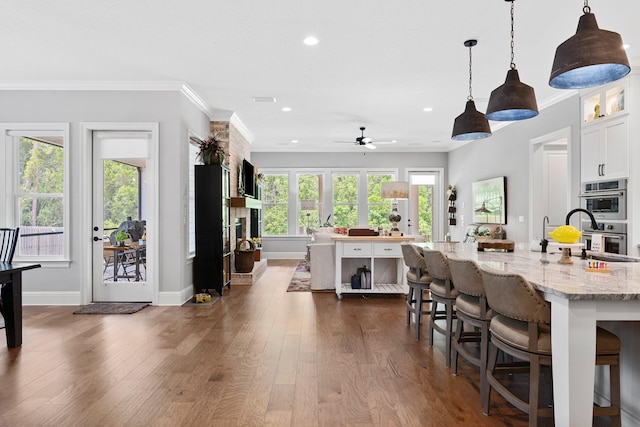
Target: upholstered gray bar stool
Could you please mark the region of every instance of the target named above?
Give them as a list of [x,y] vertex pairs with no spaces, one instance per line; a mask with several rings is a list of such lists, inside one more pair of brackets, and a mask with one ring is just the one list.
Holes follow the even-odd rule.
[[[482,403],[484,411],[487,415],[489,411],[491,387],[516,407],[529,414],[529,427],[536,427],[538,416],[553,416],[552,408],[539,408],[539,389],[541,366],[551,366],[552,357],[551,346],[551,312],[550,305],[534,287],[522,276],[492,269],[482,266],[481,271],[489,305],[494,313],[490,326],[491,335],[488,361],[485,379],[490,387]],[[620,427],[621,423],[620,410],[620,374],[619,363],[620,341],[618,337],[598,326],[596,338],[596,365],[610,365],[610,407],[594,407],[594,416],[611,416],[612,426]],[[514,364],[502,367],[497,365],[498,351],[503,352],[525,362],[529,372],[529,398],[528,402],[519,398],[495,377],[495,372],[514,372]]]
[[431,304],[431,298],[425,298],[424,292],[429,292],[432,279],[427,272],[426,264],[424,258],[413,244],[404,242],[401,245],[404,262],[409,269],[406,275],[407,284],[409,288],[406,300],[406,324],[410,326],[411,316],[413,313],[416,332],[416,340],[419,340],[420,336],[421,316],[430,314],[430,310],[424,310],[424,304]]
[[[448,261],[445,255],[441,252],[437,250],[423,249],[423,254],[428,272],[432,279],[430,289],[432,304],[428,327],[429,337],[429,345],[433,347],[433,330],[445,335],[445,348],[446,364],[449,368],[451,361],[451,346],[453,331],[453,320],[457,318],[454,309],[455,303],[458,293],[454,286],[452,279]],[[445,324],[441,325],[436,322],[444,319]],[[443,305],[444,309],[438,309],[439,304]]]
[[[448,260],[452,279],[458,292],[455,305],[457,317],[456,331],[452,343],[452,374],[457,375],[458,354],[464,357],[467,361],[480,368],[480,379],[485,377],[487,362],[489,342],[489,326],[492,315],[492,311],[488,305],[482,277],[479,266],[473,260],[457,258],[449,255]],[[486,381],[481,381],[481,402],[489,391]],[[480,343],[479,353],[470,347],[470,343],[474,345]],[[473,328],[465,331],[465,324]]]

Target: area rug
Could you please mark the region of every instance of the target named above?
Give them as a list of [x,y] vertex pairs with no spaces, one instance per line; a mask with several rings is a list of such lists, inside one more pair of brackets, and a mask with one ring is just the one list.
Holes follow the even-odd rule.
[[298,292],[311,291],[310,282],[311,274],[306,268],[306,261],[299,261],[296,267],[287,290],[287,292]]
[[146,303],[94,303],[85,306],[81,306],[81,308],[72,314],[131,314],[139,311],[150,304]]

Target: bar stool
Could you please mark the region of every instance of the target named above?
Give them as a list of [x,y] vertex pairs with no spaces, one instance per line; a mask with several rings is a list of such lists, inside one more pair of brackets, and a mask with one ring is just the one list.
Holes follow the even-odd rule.
[[[482,266],[481,271],[489,305],[494,312],[490,325],[491,334],[489,355],[485,379],[488,383],[488,393],[484,396],[483,407],[485,414],[489,413],[490,393],[492,387],[515,407],[529,414],[529,427],[535,427],[539,416],[553,416],[552,408],[539,408],[539,387],[541,366],[551,366],[552,357],[551,346],[551,312],[550,305],[534,287],[521,275],[499,271]],[[598,327],[596,338],[596,365],[610,365],[610,407],[594,407],[594,416],[610,416],[614,427],[621,426],[620,407],[620,372],[619,363],[620,341],[616,335]],[[529,402],[520,399],[495,377],[496,372],[513,372],[514,365],[497,367],[497,358],[499,350],[521,361],[530,369]]]
[[403,242],[401,245],[404,262],[409,269],[406,275],[407,282],[409,289],[406,299],[406,324],[410,326],[411,315],[413,312],[416,331],[416,340],[419,340],[420,334],[421,316],[430,314],[430,310],[424,310],[424,304],[431,304],[431,298],[424,299],[424,291],[429,292],[432,279],[427,273],[426,264],[424,258],[419,252],[418,248],[410,243]]
[[[457,318],[453,308],[459,292],[454,287],[448,262],[446,256],[441,252],[437,250],[423,249],[423,254],[427,268],[427,270],[432,278],[430,289],[432,304],[428,327],[429,337],[429,345],[433,347],[433,330],[445,335],[445,347],[446,365],[450,368],[451,360],[451,346],[453,331],[453,320]],[[444,320],[445,323],[443,327],[437,323],[438,320]],[[438,304],[444,305],[444,310],[438,310]]]
[[[467,361],[480,368],[480,379],[485,377],[487,362],[489,342],[489,326],[492,315],[492,311],[488,305],[482,277],[479,266],[472,260],[464,259],[449,255],[448,260],[452,279],[458,292],[455,304],[457,317],[456,332],[452,342],[452,355],[451,362],[453,375],[457,374],[458,355],[464,357]],[[486,381],[481,381],[481,402],[489,391]],[[469,343],[480,343],[480,350],[478,355],[469,348]],[[465,324],[473,327],[473,330],[465,331]]]

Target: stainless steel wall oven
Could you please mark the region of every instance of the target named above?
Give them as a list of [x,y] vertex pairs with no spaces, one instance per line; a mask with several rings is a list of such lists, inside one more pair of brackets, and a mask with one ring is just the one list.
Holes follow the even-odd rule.
[[582,184],[582,191],[580,195],[582,208],[591,211],[597,220],[626,220],[626,200],[627,192],[626,179],[620,180],[592,182]]
[[582,232],[584,241],[587,249],[591,249],[591,243],[592,235],[595,233],[602,235],[604,246],[604,251],[611,253],[625,255],[627,254],[627,224],[622,222],[598,222],[598,230],[591,230],[591,222],[583,220],[582,223]]

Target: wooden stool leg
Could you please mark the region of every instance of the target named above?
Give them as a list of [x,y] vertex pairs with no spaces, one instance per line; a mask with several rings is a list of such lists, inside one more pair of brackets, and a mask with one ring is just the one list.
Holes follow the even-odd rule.
[[617,415],[611,416],[611,421],[612,427],[621,427],[621,421],[620,406],[621,402],[620,389],[620,374],[619,357],[615,359],[617,359],[617,363],[610,365],[610,404],[612,408],[614,407],[618,409]]
[[406,306],[407,304],[406,311],[406,325],[410,325],[411,314],[411,310],[410,308],[413,303],[414,298],[413,297],[414,291],[414,287],[410,285],[409,290],[409,291],[407,295]]
[[416,294],[415,301],[416,299],[414,316],[415,318],[416,340],[419,340],[420,336],[421,316],[422,308],[423,292],[421,288],[416,288]]

